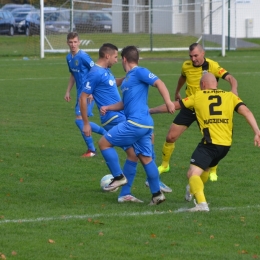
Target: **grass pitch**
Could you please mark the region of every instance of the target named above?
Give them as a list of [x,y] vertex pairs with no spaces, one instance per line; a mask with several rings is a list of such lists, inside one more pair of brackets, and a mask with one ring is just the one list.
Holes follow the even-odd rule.
[[[0,259],[33,260],[84,259],[97,260],[136,259],[140,260],[153,259],[255,259],[260,258],[260,228],[259,215],[260,211],[259,168],[259,158],[260,150],[253,145],[254,134],[242,116],[236,114],[234,118],[234,128],[233,145],[228,155],[219,165],[218,172],[219,178],[217,182],[208,182],[205,186],[205,193],[210,206],[210,213],[189,213],[182,210],[194,206],[184,201],[186,178],[190,155],[201,138],[198,128],[195,124],[177,141],[175,151],[171,159],[171,171],[161,176],[162,180],[173,189],[172,193],[166,195],[166,202],[155,207],[147,206],[152,196],[144,184],[146,176],[140,164],[133,188],[133,194],[146,202],[143,204],[117,203],[117,193],[105,193],[100,190],[99,183],[101,178],[109,173],[100,153],[95,157],[87,159],[79,158],[86,148],[74,122],[74,108],[75,92],[72,91],[73,100],[67,104],[63,99],[67,86],[69,75],[64,56],[50,56],[43,60],[15,58],[3,58],[0,66],[1,70],[0,105],[1,116],[0,125],[0,170],[1,174],[0,191]],[[216,52],[208,52],[206,56],[216,60],[238,79],[238,94],[252,111],[260,125],[259,95],[260,91],[259,52],[255,51],[228,52],[224,59]],[[141,54],[140,66],[147,67],[165,81],[173,98],[182,62],[189,57],[186,53],[160,53],[151,57],[147,54]],[[173,116],[166,114],[154,115],[155,127],[155,148],[158,165],[161,160],[161,149]],[[161,105],[162,99],[156,89],[150,89],[149,106]],[[118,78],[124,75],[120,62],[111,69]],[[219,88],[229,89],[228,83],[220,79]],[[93,121],[99,123],[98,112],[95,108]],[[125,158],[124,153],[118,149],[122,166]],[[94,134],[96,146],[100,137]]]

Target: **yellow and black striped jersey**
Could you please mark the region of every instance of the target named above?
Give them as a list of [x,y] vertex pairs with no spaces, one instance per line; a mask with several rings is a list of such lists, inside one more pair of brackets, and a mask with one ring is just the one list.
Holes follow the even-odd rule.
[[181,72],[182,76],[186,77],[186,96],[191,96],[189,95],[195,94],[196,91],[200,90],[200,80],[203,74],[203,73],[208,72],[212,73],[216,78],[218,82],[219,77],[224,79],[228,73],[229,75],[228,71],[223,68],[216,62],[210,59],[206,58],[204,62],[201,66],[197,67],[193,66],[192,60],[188,60],[183,63]]
[[228,92],[218,89],[214,90],[201,90],[196,92],[195,94],[185,98],[180,101],[181,106],[191,109],[194,109],[203,137],[204,143],[209,143],[226,146],[230,146],[232,142],[233,116],[234,111],[236,111],[239,106],[243,104],[244,105],[243,101],[241,99],[231,92]]

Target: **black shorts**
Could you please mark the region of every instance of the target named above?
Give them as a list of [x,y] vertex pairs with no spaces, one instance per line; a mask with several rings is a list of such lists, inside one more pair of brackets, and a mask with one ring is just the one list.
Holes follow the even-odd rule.
[[173,121],[174,124],[179,125],[183,125],[188,127],[195,121],[197,121],[197,119],[194,111],[186,108],[182,108],[178,114]]
[[230,148],[230,146],[224,146],[220,145],[208,144],[199,143],[195,150],[194,151],[191,157],[190,163],[199,167],[204,170],[208,169],[207,168],[216,166],[219,162],[222,159],[226,156]]

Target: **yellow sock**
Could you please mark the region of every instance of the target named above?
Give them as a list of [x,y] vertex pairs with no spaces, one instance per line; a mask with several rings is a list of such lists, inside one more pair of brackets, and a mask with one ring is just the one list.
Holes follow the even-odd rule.
[[206,202],[205,196],[204,193],[204,185],[202,179],[201,180],[200,176],[194,175],[189,178],[190,192],[190,193],[194,195],[196,199],[198,204],[202,202]]
[[167,167],[168,167],[170,159],[171,156],[173,151],[174,151],[175,145],[175,143],[169,143],[165,142],[163,146],[162,153],[162,163],[161,165],[166,168]]
[[209,176],[209,172],[205,171],[201,174],[201,176],[200,177],[204,185],[208,180]]

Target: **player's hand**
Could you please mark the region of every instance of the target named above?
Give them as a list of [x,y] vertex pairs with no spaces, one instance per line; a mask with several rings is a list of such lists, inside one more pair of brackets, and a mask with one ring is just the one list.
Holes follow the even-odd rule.
[[85,125],[85,123],[82,130],[85,136],[91,136],[92,132],[91,130],[91,126],[88,124]]
[[166,104],[167,108],[169,113],[173,114],[175,111],[175,104],[174,106],[173,102],[170,102]]
[[176,93],[175,96],[175,101],[178,101],[182,99],[180,93]]
[[107,111],[107,107],[106,106],[102,106],[100,109],[100,113],[101,115],[105,115]]
[[67,91],[64,97],[64,99],[68,102],[71,100],[70,93],[67,93]]
[[255,146],[256,146],[260,147],[260,131],[259,133],[255,135],[254,142]]

